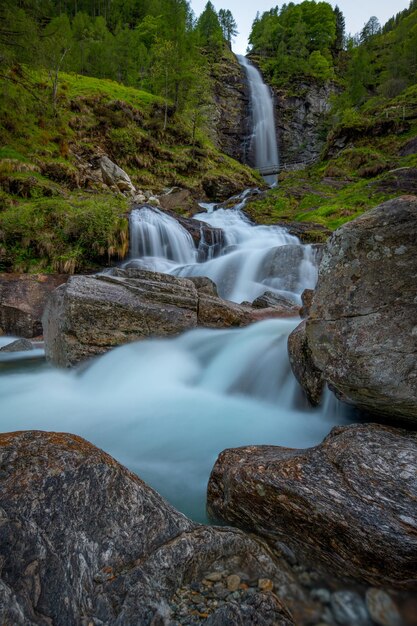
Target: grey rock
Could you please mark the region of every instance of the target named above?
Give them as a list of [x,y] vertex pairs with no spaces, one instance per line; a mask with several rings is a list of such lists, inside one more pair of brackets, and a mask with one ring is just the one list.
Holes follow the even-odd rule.
[[41,335],[43,331],[41,319],[48,298],[51,292],[67,280],[68,275],[20,274],[10,274],[2,273],[0,277],[0,333],[29,338]]
[[[2,566],[0,582],[1,622],[5,626],[38,626],[86,624],[125,626],[166,624],[169,617],[169,602],[177,589],[193,580],[201,580],[205,571],[217,566],[228,570],[230,560],[251,577],[263,574],[285,578],[260,543],[235,529],[196,525],[178,512],[142,481],[106,454],[79,437],[67,434],[30,431],[0,435],[1,495],[0,553]],[[226,609],[243,621],[230,624],[288,625],[294,623],[284,607],[275,597],[256,594],[252,599],[237,602]]]
[[312,598],[324,604],[329,604],[331,600],[331,593],[328,589],[322,588],[315,588],[317,589],[312,589],[310,594]]
[[29,351],[34,349],[32,344],[29,340],[21,338],[21,339],[16,340],[7,345],[0,348],[0,352],[14,352]]
[[306,336],[306,321],[304,320],[290,335],[288,339],[288,353],[291,367],[294,374],[304,391],[309,402],[314,406],[318,405],[322,396],[324,385],[324,380],[321,371],[316,367]]
[[205,277],[193,280],[135,268],[113,269],[110,273],[92,276],[72,276],[69,281],[51,294],[44,316],[45,351],[48,359],[56,365],[69,367],[89,358],[103,353],[116,346],[149,337],[161,337],[172,336],[199,326],[216,328],[245,326],[255,321],[269,317],[281,317],[279,309],[256,309],[224,300],[217,296],[212,282]]
[[388,593],[381,589],[371,588],[366,591],[366,604],[373,621],[380,626],[402,626],[403,622],[398,609],[396,605]]
[[265,257],[262,269],[262,276],[266,279],[273,280],[273,288],[294,292],[300,291],[300,285],[299,268],[300,264],[304,258],[304,247],[297,245],[290,244],[273,248]]
[[373,626],[364,601],[357,592],[349,591],[338,591],[333,593],[331,599],[331,608],[337,623],[346,626]]
[[283,309],[288,310],[288,315],[293,315],[299,311],[299,307],[298,303],[277,293],[269,291],[265,291],[264,293],[253,301],[252,306],[256,308],[265,308],[277,306],[281,307]]
[[216,610],[205,622],[206,626],[279,626],[286,626],[294,623],[289,612],[285,610],[283,606],[277,598],[270,594],[255,593],[257,594],[248,594],[246,598],[240,605],[236,603],[231,603]]
[[219,457],[211,473],[208,488],[208,510],[211,516],[263,535],[275,546],[277,539],[289,545],[299,560],[323,571],[374,585],[417,590],[417,574],[415,566],[417,555],[417,517],[416,510],[417,488],[417,433],[373,424],[335,428],[319,446],[304,451],[271,446],[252,446],[226,450]]
[[100,158],[99,164],[104,183],[111,187],[114,186],[118,188],[121,192],[125,192],[134,197],[136,193],[135,188],[126,172],[106,156]]
[[343,400],[378,415],[417,421],[417,362],[416,358],[417,340],[417,257],[416,252],[417,230],[417,196],[404,196],[381,205],[338,229],[329,240],[320,268],[318,282],[306,326],[306,337],[316,367],[321,370],[325,379]]

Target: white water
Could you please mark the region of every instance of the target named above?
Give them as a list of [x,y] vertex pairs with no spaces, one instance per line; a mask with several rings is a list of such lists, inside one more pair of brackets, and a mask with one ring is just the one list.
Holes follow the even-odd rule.
[[[221,297],[237,302],[252,301],[268,290],[281,294],[299,302],[303,290],[314,287],[318,277],[311,246],[302,246],[297,238],[289,234],[285,229],[274,226],[256,226],[249,221],[241,210],[245,202],[245,195],[236,198],[236,206],[232,209],[214,209],[215,205],[209,204],[201,205],[207,211],[194,217],[224,231],[224,244],[220,255],[214,256],[206,249],[197,251],[190,235],[176,220],[158,210],[146,207],[132,211],[131,218],[131,242],[132,258],[127,264],[182,276],[207,276],[215,282]],[[293,255],[280,257],[280,262],[272,268],[268,260],[275,249],[290,245],[299,246],[300,256],[295,267]],[[219,246],[215,248],[217,255]]]
[[315,445],[326,435],[332,426],[345,420],[334,408],[312,410],[305,406],[298,392],[297,384],[290,371],[286,351],[287,336],[299,321],[272,319],[239,330],[194,330],[174,339],[141,341],[120,347],[93,361],[89,367],[80,371],[42,369],[35,373],[4,373],[0,376],[1,430],[41,429],[76,433],[103,448],[134,471],[181,510],[197,519],[204,520],[206,482],[219,452],[227,447],[255,444],[273,444],[297,447]]
[[[276,134],[273,103],[270,88],[263,82],[261,74],[250,62],[245,56],[238,55],[237,58],[240,64],[245,70],[249,85],[251,106],[252,124],[252,132],[249,150],[249,153],[253,160],[254,166],[260,170],[271,167],[278,167],[279,161]],[[276,182],[276,177],[272,176],[268,176],[264,178],[272,184]]]

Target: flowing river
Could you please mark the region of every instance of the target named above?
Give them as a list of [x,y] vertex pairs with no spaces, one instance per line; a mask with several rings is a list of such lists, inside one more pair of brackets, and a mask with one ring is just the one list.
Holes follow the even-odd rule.
[[[337,401],[329,394],[322,407],[315,409],[308,407],[290,370],[286,347],[288,335],[299,324],[299,318],[266,320],[243,329],[225,330],[197,329],[172,339],[142,341],[119,347],[83,367],[70,371],[58,370],[48,366],[5,368],[0,377],[0,391],[3,431],[29,429],[64,431],[81,435],[111,454],[134,471],[178,508],[195,519],[205,521],[205,490],[210,471],[219,452],[226,448],[251,444],[273,444],[296,447],[306,447],[320,442],[333,425],[344,423],[347,419]],[[232,291],[239,301],[271,288],[297,298],[305,286],[311,286],[317,276],[310,250],[280,229],[251,226],[241,213],[239,203],[237,209],[212,211],[213,207],[201,217],[226,229],[223,253],[212,260],[206,250],[206,260],[198,263],[198,253],[183,227],[173,227],[169,217],[148,208],[132,215],[133,258],[140,253],[139,245],[145,245],[144,257],[135,259],[137,263],[152,264],[179,273],[210,275],[214,278],[230,273],[230,259],[237,258],[239,271],[235,272]],[[300,266],[284,269],[292,272],[291,289],[279,279],[279,289],[271,276],[264,285],[261,270],[265,256],[280,247],[299,248]]]
[[[68,432],[80,435],[108,452],[135,472],[182,511],[197,520],[205,521],[205,492],[210,471],[218,454],[225,448],[254,444],[273,444],[294,447],[305,447],[318,444],[334,425],[348,421],[343,408],[329,392],[320,408],[313,409],[307,405],[290,369],[287,353],[287,337],[299,322],[299,318],[264,320],[244,329],[228,330],[197,329],[172,339],[142,341],[119,347],[79,368],[67,372],[38,362],[39,349],[26,364],[27,353],[1,354],[0,361],[1,430],[36,429]],[[190,235],[175,219],[150,206],[131,213],[131,257],[127,264],[183,276],[208,276],[216,283],[220,296],[237,302],[252,301],[266,291],[299,303],[302,291],[315,285],[317,274],[314,249],[302,244],[281,227],[253,226],[242,211],[249,191],[236,198],[232,210],[205,204],[197,218],[215,228],[222,229],[223,235],[209,245],[203,239],[198,250]],[[239,60],[246,70],[252,95],[252,113],[254,128],[251,140],[257,166],[278,164],[270,94],[257,71],[244,60]]]

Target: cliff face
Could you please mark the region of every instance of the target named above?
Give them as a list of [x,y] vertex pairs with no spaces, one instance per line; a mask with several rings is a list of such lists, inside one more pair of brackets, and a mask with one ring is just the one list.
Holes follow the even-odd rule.
[[211,73],[213,84],[214,106],[210,123],[212,139],[217,147],[230,156],[245,163],[245,152],[247,141],[251,131],[250,124],[249,92],[244,71],[239,64],[235,55],[225,49],[218,62],[214,64]]
[[326,132],[324,126],[325,119],[330,109],[330,100],[332,95],[336,93],[336,87],[333,83],[319,84],[314,82],[308,83],[306,82],[299,86],[297,95],[291,95],[282,90],[274,90],[276,119],[276,126],[280,160],[281,164],[288,164],[309,161],[318,157],[326,141]]

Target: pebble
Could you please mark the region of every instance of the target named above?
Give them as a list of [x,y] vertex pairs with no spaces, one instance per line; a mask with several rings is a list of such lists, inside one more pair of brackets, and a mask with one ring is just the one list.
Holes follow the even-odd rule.
[[337,591],[331,595],[331,609],[337,623],[346,626],[371,626],[372,624],[365,602],[357,592],[349,591]]
[[207,580],[211,582],[217,582],[222,580],[222,572],[210,572],[212,573],[208,573],[205,577],[205,580]]
[[369,588],[366,593],[366,604],[369,612],[374,622],[380,626],[402,626],[402,620],[397,607],[391,597],[387,593],[382,590],[374,588]]
[[232,574],[227,577],[226,581],[227,589],[232,592],[233,592],[238,590],[241,582],[241,580],[239,576],[234,574]]
[[320,602],[323,604],[329,604],[331,600],[331,593],[328,589],[322,588],[315,588],[317,589],[312,589],[310,594],[312,599]]
[[258,586],[261,591],[272,591],[274,586],[272,580],[265,578],[260,578],[258,581]]

